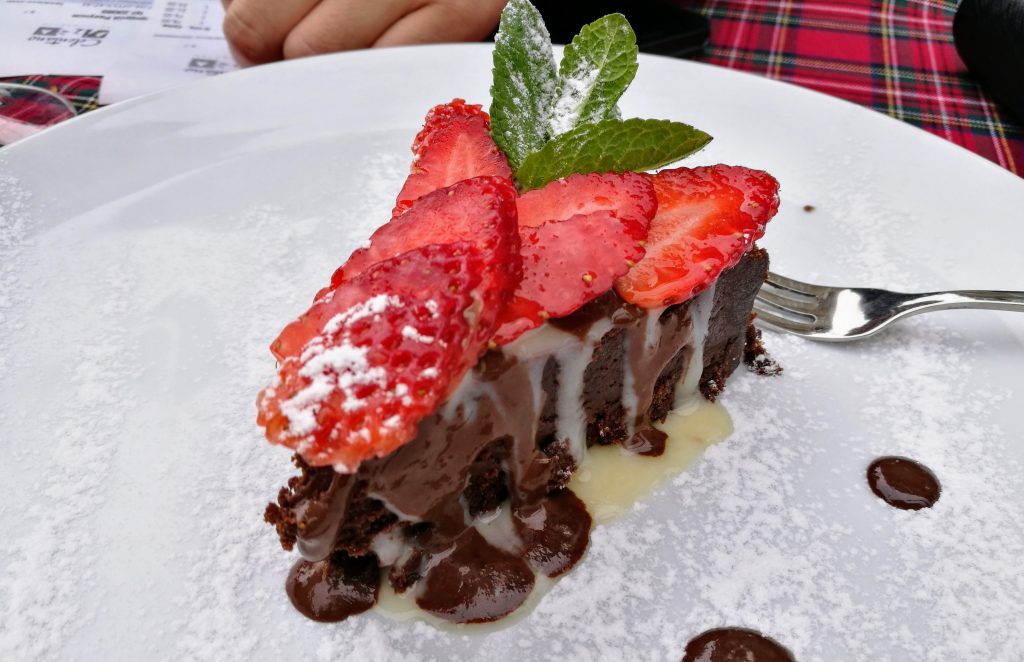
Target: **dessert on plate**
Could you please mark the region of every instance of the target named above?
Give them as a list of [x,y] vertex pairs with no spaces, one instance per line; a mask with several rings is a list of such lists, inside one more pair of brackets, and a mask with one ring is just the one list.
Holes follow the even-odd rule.
[[656,426],[681,401],[718,396],[747,346],[752,301],[767,272],[767,254],[754,245],[778,207],[778,183],[764,171],[725,165],[657,170],[701,148],[711,138],[693,127],[665,120],[622,119],[616,103],[636,72],[636,40],[624,18],[613,14],[585,27],[567,48],[557,69],[543,22],[527,0],[512,0],[504,12],[496,41],[491,112],[458,99],[431,109],[412,146],[414,162],[390,218],[338,269],[304,314],[286,327],[270,347],[279,364],[278,378],[258,396],[258,420],[270,442],[292,448],[300,471],[265,512],[285,548],[302,554],[286,582],[289,596],[299,611],[316,620],[340,620],[374,606],[383,581],[436,617],[458,623],[493,622],[523,605],[541,576],[554,578],[570,570],[585,553],[593,518],[567,484],[594,445],[618,444],[632,453],[659,456],[668,440]]

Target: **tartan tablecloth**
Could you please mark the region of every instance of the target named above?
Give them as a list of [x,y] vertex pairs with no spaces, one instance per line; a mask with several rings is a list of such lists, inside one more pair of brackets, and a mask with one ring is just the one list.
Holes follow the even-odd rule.
[[[18,83],[40,87],[59,94],[72,103],[78,113],[89,111],[98,107],[98,97],[101,78],[93,76],[55,76],[34,75],[30,76],[0,78],[0,82]],[[32,110],[26,107],[17,115],[25,121],[32,121]]]
[[712,39],[701,60],[711,63],[743,70],[790,82],[861,104],[920,127],[986,157],[1018,175],[1024,175],[1024,130],[993,103],[968,73],[954,47],[951,27],[958,0],[709,0],[701,6],[692,6],[712,20]]
[[[739,69],[804,86],[861,104],[920,127],[986,157],[1014,173],[1024,176],[1024,130],[987,97],[962,64],[953,45],[952,22],[958,0],[696,0],[690,7],[705,14],[712,23],[711,41],[700,59],[713,64]],[[47,87],[66,96],[82,112],[96,107],[100,78],[31,76],[8,80]]]

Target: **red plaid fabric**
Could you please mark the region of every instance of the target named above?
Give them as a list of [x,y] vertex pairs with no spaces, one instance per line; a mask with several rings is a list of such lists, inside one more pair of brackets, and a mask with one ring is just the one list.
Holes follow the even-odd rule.
[[[740,69],[794,83],[861,104],[915,125],[976,152],[1018,175],[1024,175],[1024,130],[989,100],[969,74],[954,49],[951,26],[958,0],[704,0],[704,5],[696,7],[712,20],[712,39],[702,59],[714,64]],[[92,77],[35,77],[17,79],[21,82],[46,86],[67,96],[81,111],[95,107],[100,79]]]
[[60,95],[72,103],[78,113],[94,109],[99,105],[97,103],[101,78],[92,76],[37,76],[28,76],[0,78],[0,82],[16,83],[40,87]]
[[1024,131],[986,96],[967,72],[955,49],[951,29],[958,0],[709,0],[699,8],[712,22],[711,41],[702,59],[707,62],[747,71],[790,82],[858,103],[908,122],[974,151],[1019,175],[1024,175]]

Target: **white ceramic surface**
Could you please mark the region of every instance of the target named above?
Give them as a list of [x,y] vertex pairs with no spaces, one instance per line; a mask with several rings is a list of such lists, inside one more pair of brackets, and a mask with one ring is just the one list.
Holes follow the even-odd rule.
[[[351,53],[252,69],[100,110],[0,152],[0,658],[81,660],[466,659],[678,660],[687,639],[710,626],[739,625],[766,631],[806,660],[1015,660],[1024,658],[1024,473],[1024,315],[953,311],[914,318],[878,339],[851,346],[819,345],[766,333],[766,341],[787,372],[774,380],[737,372],[725,398],[737,433],[623,519],[596,530],[588,557],[528,617],[495,634],[441,632],[421,623],[394,623],[372,613],[335,626],[307,622],[288,605],[281,583],[291,561],[261,518],[263,506],[290,474],[287,452],[266,445],[254,423],[254,395],[274,370],[266,345],[389,211],[409,163],[408,147],[428,107],[457,97],[487,103],[490,57],[486,46],[466,45]],[[801,89],[722,69],[646,56],[622,104],[623,115],[679,119],[706,129],[716,140],[687,164],[733,162],[769,169],[783,184],[783,205],[764,242],[778,271],[807,280],[911,288],[974,287],[1024,290],[1024,181],[947,142],[867,110]],[[881,454],[908,454],[935,469],[944,494],[934,510],[896,512],[871,495],[862,476],[868,461]]]

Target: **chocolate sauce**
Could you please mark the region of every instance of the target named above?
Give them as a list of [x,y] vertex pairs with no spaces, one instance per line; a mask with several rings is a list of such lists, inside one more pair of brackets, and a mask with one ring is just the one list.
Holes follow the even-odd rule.
[[867,480],[872,491],[880,498],[893,507],[906,510],[917,510],[933,506],[937,501],[941,492],[940,484],[934,474],[925,466],[913,460],[903,457],[890,456],[877,459],[867,468]]
[[501,352],[492,350],[485,353],[480,359],[475,369],[476,374],[484,381],[495,381],[517,363],[516,359]]
[[622,444],[625,449],[638,454],[650,457],[657,457],[664,453],[668,437],[665,433],[649,425],[638,429],[634,435],[627,441]]
[[379,589],[380,575],[377,558],[372,555],[354,558],[338,552],[328,559],[315,562],[300,560],[292,568],[286,581],[286,591],[293,605],[306,616],[316,621],[327,622],[341,621],[348,617],[368,610],[376,604]]
[[535,582],[533,571],[521,556],[506,552],[490,545],[475,529],[471,528],[464,531],[448,550],[433,557],[423,577],[416,600],[418,606],[425,611],[455,623],[479,623],[493,621],[508,615],[525,602],[532,590]]
[[[694,306],[689,302],[666,309],[661,315],[629,306],[612,293],[551,324],[537,344],[490,350],[444,405],[420,423],[416,438],[384,457],[364,462],[354,475],[335,474],[331,468],[306,468],[268,511],[268,521],[278,526],[284,544],[294,541],[304,559],[289,578],[289,594],[299,611],[318,620],[332,620],[370,608],[375,598],[379,578],[366,567],[323,560],[357,556],[381,565],[391,566],[389,579],[397,592],[412,591],[421,608],[454,622],[481,622],[502,618],[523,603],[531,592],[537,571],[553,577],[571,570],[586,551],[592,519],[577,497],[565,488],[582,450],[582,437],[592,444],[590,420],[611,401],[617,405],[615,435],[602,441],[634,445],[636,452],[658,455],[665,445],[650,425],[664,416],[679,378],[699,356],[691,345],[704,339],[707,346],[741,349],[751,302],[768,264],[762,253],[753,251],[718,281],[744,287],[744,299],[736,299],[732,285],[717,288],[707,312],[724,316],[735,308],[730,325],[712,319],[708,338],[695,337]],[[510,520],[509,540],[495,539],[481,523],[498,499]],[[734,366],[732,354],[715,348],[725,366],[715,376],[721,383]],[[580,397],[580,435],[570,415],[575,397]],[[590,370],[598,362],[606,363],[604,373]],[[489,480],[505,483],[497,488],[484,489]],[[705,372],[712,358],[705,351],[703,365]],[[598,356],[603,347],[613,360]]]
[[787,649],[777,642],[753,630],[738,628],[718,628],[704,632],[690,641],[686,646],[682,662],[795,662],[795,659]]
[[551,318],[547,323],[555,328],[574,334],[581,339],[585,338],[592,326],[601,320],[610,319],[617,324],[623,325],[639,319],[645,315],[644,310],[630,304],[625,304],[621,298],[613,291],[609,291],[586,304],[570,315],[562,318]]
[[574,567],[583,555],[588,545],[592,519],[584,504],[571,490],[564,489],[555,493],[541,503],[529,508],[519,509],[514,515],[514,522],[525,549],[525,557],[533,568],[551,578],[557,577]]
[[[633,404],[626,408],[625,440],[628,444],[633,442],[637,432],[645,433],[650,427],[650,410],[655,398],[657,383],[670,364],[688,362],[694,354],[694,348],[685,342],[694,338],[696,299],[668,308],[658,317],[650,317],[634,332],[628,335],[625,345],[628,368],[632,377],[631,394],[624,393],[624,402],[627,398]],[[658,456],[662,451],[657,451],[656,434],[640,439],[650,447],[645,451]],[[675,383],[673,379],[672,388],[674,392]]]

